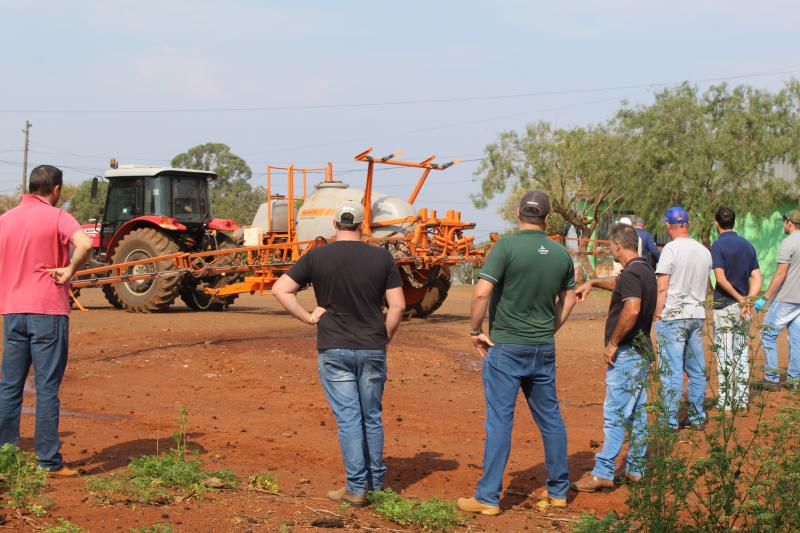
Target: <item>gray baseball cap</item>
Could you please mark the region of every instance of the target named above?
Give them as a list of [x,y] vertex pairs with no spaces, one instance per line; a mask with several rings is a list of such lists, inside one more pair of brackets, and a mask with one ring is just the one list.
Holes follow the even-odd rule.
[[533,190],[525,193],[522,197],[519,204],[520,215],[532,217],[543,217],[550,213],[550,202],[549,197],[544,191],[538,190]]
[[[360,203],[352,201],[345,201],[337,207],[334,213],[334,221],[341,224],[351,225],[363,223],[364,218],[364,208]],[[352,215],[352,221],[348,220],[343,221],[342,216],[346,214]]]

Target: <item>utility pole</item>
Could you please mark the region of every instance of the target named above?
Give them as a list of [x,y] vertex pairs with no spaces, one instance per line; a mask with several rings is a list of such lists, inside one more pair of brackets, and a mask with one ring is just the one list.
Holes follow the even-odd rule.
[[26,192],[28,162],[29,142],[29,135],[30,129],[32,125],[27,119],[25,125],[25,130],[22,130],[25,136],[24,147],[23,163],[22,184],[21,194],[25,194]]

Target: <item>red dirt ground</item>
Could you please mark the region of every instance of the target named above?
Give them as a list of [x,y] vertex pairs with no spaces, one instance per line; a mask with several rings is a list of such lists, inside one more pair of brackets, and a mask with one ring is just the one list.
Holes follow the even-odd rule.
[[[56,503],[40,524],[66,518],[91,532],[122,531],[167,521],[176,532],[279,531],[284,523],[294,531],[317,531],[310,525],[315,519],[340,515],[352,530],[404,530],[367,509],[342,511],[324,498],[326,491],[344,483],[334,420],[325,400],[316,371],[315,330],[286,316],[269,295],[241,297],[227,313],[198,313],[177,305],[167,314],[137,315],[109,309],[98,290],[85,290],[80,301],[91,310],[72,313],[70,360],[62,390],[61,432],[65,459],[93,476],[120,470],[132,456],[154,453],[168,444],[181,405],[189,411],[190,444],[199,449],[206,467],[232,469],[244,479],[254,473],[267,471],[276,475],[283,495],[279,497],[241,490],[212,493],[206,499],[158,507],[106,506],[88,497],[85,478],[51,481],[46,495]],[[479,356],[473,351],[466,334],[470,288],[456,286],[444,306],[429,319],[404,322],[389,352],[389,376],[384,399],[385,461],[389,469],[386,485],[407,497],[454,499],[472,494],[482,466],[484,408]],[[576,479],[593,466],[592,440],[601,443],[604,366],[600,349],[607,297],[594,297],[580,306],[557,338],[559,396],[568,431],[571,478]],[[540,437],[524,402],[520,400],[500,517],[479,517],[469,522],[471,531],[569,530],[571,522],[585,512],[602,516],[610,509],[624,509],[625,487],[608,494],[570,494],[570,511],[543,515],[534,508],[533,492],[542,488],[546,477]],[[25,410],[21,446],[31,450],[34,416]],[[31,527],[8,511],[5,528],[28,531]],[[34,394],[26,394],[25,406],[33,406]],[[302,296],[310,307],[309,293]]]

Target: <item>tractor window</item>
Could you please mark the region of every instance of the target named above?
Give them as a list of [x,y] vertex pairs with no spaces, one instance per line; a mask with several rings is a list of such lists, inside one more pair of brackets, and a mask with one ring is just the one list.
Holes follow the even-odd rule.
[[139,178],[113,178],[110,183],[105,214],[104,221],[109,222],[115,222],[131,220],[141,215],[140,200],[140,189],[138,185]]
[[171,216],[170,201],[171,190],[169,177],[163,176],[156,176],[158,177],[145,179],[145,207],[144,211],[146,215],[167,216]]
[[173,216],[180,221],[189,222],[202,222],[209,215],[208,183],[205,176],[193,177],[179,177],[175,176],[173,178]]

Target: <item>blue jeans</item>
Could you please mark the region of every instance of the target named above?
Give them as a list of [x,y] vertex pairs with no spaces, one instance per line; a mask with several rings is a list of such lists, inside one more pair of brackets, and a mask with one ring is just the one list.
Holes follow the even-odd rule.
[[778,356],[776,341],[783,328],[788,328],[789,352],[788,374],[786,379],[795,381],[800,379],[800,319],[800,304],[795,304],[773,300],[764,319],[761,335],[761,341],[765,354],[765,380],[777,383],[779,379]]
[[687,397],[689,404],[688,415],[689,423],[693,425],[702,425],[706,419],[704,404],[707,381],[705,371],[706,367],[702,341],[704,319],[678,319],[656,321],[655,328],[659,348],[661,381],[663,387],[664,399],[669,415],[668,424],[674,428],[678,428],[678,413],[683,387],[683,373],[685,372],[688,380]]
[[607,369],[606,382],[606,395],[604,405],[604,441],[602,450],[597,454],[593,475],[599,478],[613,480],[616,467],[616,460],[625,439],[626,430],[630,428],[630,444],[626,464],[626,473],[641,477],[645,468],[647,444],[647,414],[646,410],[647,390],[647,379],[651,362],[630,345],[621,345],[617,350],[614,366]]
[[40,466],[48,470],[59,470],[64,466],[60,450],[61,445],[58,432],[60,403],[58,395],[61,382],[67,365],[68,343],[68,317],[60,315],[18,314],[4,315],[4,348],[2,362],[2,377],[0,381],[0,445],[8,443],[18,445],[20,437],[20,418],[24,387],[31,364],[34,369],[36,399],[35,447]]
[[555,347],[551,344],[539,345],[496,344],[489,351],[483,365],[483,380],[486,403],[486,439],[484,453],[483,477],[478,482],[475,498],[485,504],[498,505],[502,487],[502,479],[510,451],[516,398],[521,387],[534,419],[541,433],[548,475],[547,488],[550,498],[565,499],[569,486],[567,456],[567,441],[564,423],[560,411],[556,391]]
[[384,442],[382,419],[382,396],[387,374],[386,353],[382,350],[327,349],[319,352],[318,367],[322,384],[338,425],[340,446],[346,473],[346,488],[350,493],[363,494],[368,490],[382,490],[386,470],[382,458]]

